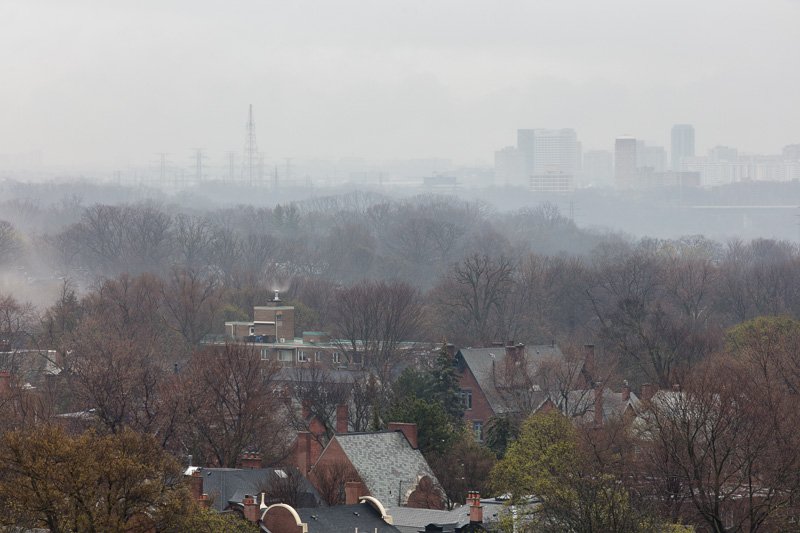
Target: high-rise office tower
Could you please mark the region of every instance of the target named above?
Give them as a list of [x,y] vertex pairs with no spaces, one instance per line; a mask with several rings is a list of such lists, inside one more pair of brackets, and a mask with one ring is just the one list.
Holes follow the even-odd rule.
[[613,153],[607,150],[589,150],[584,153],[583,160],[583,172],[585,179],[585,185],[589,185],[601,187],[613,187],[614,183],[614,176]]
[[636,157],[637,157],[636,168],[641,169],[648,168],[656,172],[665,172],[667,161],[666,158],[666,152],[665,147],[648,145],[644,140],[637,140]]
[[517,148],[524,155],[525,161],[525,167],[526,177],[533,173],[534,157],[534,129],[518,129]]
[[635,138],[626,136],[615,139],[615,184],[617,189],[628,189],[633,188],[636,169],[636,154],[637,142]]
[[518,150],[525,154],[527,175],[540,174],[547,172],[553,172],[571,175],[575,175],[580,168],[580,144],[577,140],[577,135],[574,129],[567,128],[563,129],[532,129],[518,130]]
[[688,124],[679,124],[673,126],[671,130],[671,170],[676,171],[681,171],[681,158],[686,157],[691,157],[695,155],[695,131],[693,126]]
[[533,174],[542,174],[546,172],[555,172],[563,174],[574,175],[577,170],[576,163],[578,151],[577,135],[574,129],[534,129],[534,157]]
[[525,154],[516,148],[512,147],[507,147],[495,152],[495,165],[494,184],[497,186],[511,186],[528,187],[528,183]]

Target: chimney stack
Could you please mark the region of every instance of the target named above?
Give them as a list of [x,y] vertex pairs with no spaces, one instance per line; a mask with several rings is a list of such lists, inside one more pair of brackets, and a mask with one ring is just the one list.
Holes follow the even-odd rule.
[[260,519],[260,510],[258,501],[254,495],[245,495],[242,502],[243,506],[244,516],[248,521],[255,523]]
[[603,423],[603,394],[602,383],[598,382],[594,390],[594,420],[595,424],[600,425]]
[[259,453],[253,452],[244,452],[242,457],[241,464],[241,469],[258,469],[262,468],[262,461]]
[[673,391],[676,392],[681,392],[681,388],[680,384],[674,384],[673,387]]
[[296,444],[296,465],[303,476],[307,476],[313,463],[311,461],[311,445],[312,435],[308,432],[300,432],[297,437]]
[[274,298],[267,303],[268,308],[269,307],[275,307],[279,306],[283,302],[282,301],[279,296],[279,291],[275,289],[274,294]]
[[646,401],[650,401],[652,399],[654,392],[653,387],[650,383],[646,383],[642,385],[642,400]]
[[483,519],[482,513],[483,509],[480,503],[480,497],[478,492],[470,492],[467,502],[470,504],[469,509],[470,523],[482,523]]
[[622,390],[622,400],[627,402],[630,398],[630,394],[631,390],[627,381],[625,379],[624,384]]
[[408,423],[390,422],[388,425],[388,431],[394,431],[398,430],[402,431],[412,448],[417,449],[418,445],[417,433],[418,429],[416,423]]
[[201,471],[197,470],[191,474],[189,483],[191,496],[196,502],[202,506],[206,506],[211,505],[207,495],[203,493],[203,476]]
[[361,496],[361,489],[362,485],[360,481],[349,481],[345,483],[345,495],[346,499],[345,504],[347,505],[351,505],[359,503],[359,499]]
[[584,347],[585,352],[584,367],[584,376],[586,383],[586,389],[592,388],[595,377],[596,370],[595,367],[595,346],[592,344],[586,344]]
[[336,432],[339,433],[348,433],[349,426],[348,405],[341,405],[337,407]]

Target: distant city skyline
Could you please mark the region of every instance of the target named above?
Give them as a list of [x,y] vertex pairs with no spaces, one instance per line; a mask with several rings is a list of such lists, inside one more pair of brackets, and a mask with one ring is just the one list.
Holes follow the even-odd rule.
[[27,154],[39,149],[44,165],[124,167],[149,161],[158,153],[169,153],[176,162],[202,146],[211,160],[222,160],[229,150],[241,155],[248,107],[252,103],[258,128],[258,150],[273,165],[288,157],[361,157],[378,160],[442,157],[461,165],[491,165],[495,150],[515,144],[515,131],[522,128],[575,129],[585,150],[613,150],[614,139],[625,132],[658,146],[670,147],[669,128],[674,124],[694,124],[698,154],[718,144],[753,153],[779,153],[783,146],[800,142],[800,108],[795,93],[800,83],[800,71],[794,67],[800,43],[800,2],[785,0],[768,0],[758,3],[677,0],[666,4],[625,1],[556,3],[463,1],[380,3],[355,0],[307,5],[303,3],[247,2],[231,5],[205,0],[125,3],[76,0],[69,2],[10,0],[0,3],[0,74],[0,154]]

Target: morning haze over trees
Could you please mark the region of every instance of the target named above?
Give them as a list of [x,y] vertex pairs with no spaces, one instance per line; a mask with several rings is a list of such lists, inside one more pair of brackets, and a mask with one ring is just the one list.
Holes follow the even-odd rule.
[[[56,532],[95,523],[102,532],[152,527],[167,532],[191,522],[213,530],[214,515],[194,507],[176,470],[180,463],[235,468],[248,453],[257,452],[264,465],[290,465],[295,432],[312,430],[320,447],[337,435],[341,405],[349,406],[349,428],[356,432],[384,430],[390,422],[417,423],[419,448],[437,477],[446,508],[462,504],[472,491],[505,497],[518,511],[503,515],[496,528],[521,531],[664,531],[684,523],[713,531],[775,531],[790,526],[800,492],[800,444],[796,430],[800,408],[800,251],[794,243],[771,239],[715,241],[696,234],[661,240],[582,228],[549,203],[503,212],[486,202],[437,195],[397,199],[371,193],[353,193],[264,207],[244,204],[203,209],[151,200],[86,204],[77,196],[51,204],[18,197],[0,202],[0,256],[5,274],[0,299],[2,382],[2,523],[47,527]],[[294,336],[330,334],[338,368],[313,361],[294,367],[266,359],[256,344],[234,342],[224,324],[253,322],[255,309],[276,298],[294,311]],[[455,351],[508,344],[559,347],[562,359],[530,363],[522,350],[492,368],[496,387],[510,407],[478,429],[464,422],[466,401]],[[367,482],[351,470],[330,468],[315,479],[340,504],[345,480]],[[619,416],[586,414],[596,402],[619,391],[636,399]],[[58,509],[55,497],[74,501],[125,501],[124,507]],[[142,468],[107,472],[108,453]],[[145,480],[152,493],[120,493]],[[584,359],[584,344],[596,345],[591,368]],[[50,464],[45,457],[74,466],[68,471]],[[141,511],[155,505],[165,514]]]

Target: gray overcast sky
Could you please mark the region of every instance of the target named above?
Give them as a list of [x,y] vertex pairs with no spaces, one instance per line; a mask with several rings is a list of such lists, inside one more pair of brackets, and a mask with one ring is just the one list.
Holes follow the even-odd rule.
[[800,0],[669,0],[457,1],[411,0],[228,1],[0,0],[0,154],[42,149],[46,164],[141,164],[154,160],[154,152],[168,152],[179,162],[195,147],[205,147],[211,159],[222,159],[226,150],[242,151],[248,103],[254,104],[259,148],[270,157],[322,155],[376,158],[447,157],[458,163],[490,163],[494,150],[515,143],[517,127],[575,127],[585,149],[613,147],[613,137],[626,133],[668,146],[672,123],[693,123],[699,152],[717,143],[757,152],[778,153],[783,145],[800,141]]

